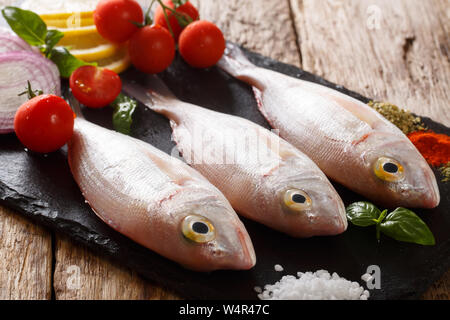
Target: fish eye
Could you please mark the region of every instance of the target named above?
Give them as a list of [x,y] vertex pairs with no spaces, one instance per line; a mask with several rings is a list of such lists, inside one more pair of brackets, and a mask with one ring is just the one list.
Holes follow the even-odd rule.
[[213,225],[209,220],[202,216],[193,214],[185,217],[182,222],[182,232],[185,237],[190,240],[196,243],[204,243],[209,242],[215,239],[216,235],[215,229]]
[[299,212],[304,211],[310,208],[312,204],[312,201],[308,194],[302,190],[298,189],[288,189],[288,190],[284,192],[283,198],[283,202],[284,206],[293,211]]
[[402,165],[397,161],[393,159],[385,157],[380,157],[376,162],[374,168],[374,172],[376,176],[380,179],[384,181],[391,182],[398,182],[404,178],[404,169]]

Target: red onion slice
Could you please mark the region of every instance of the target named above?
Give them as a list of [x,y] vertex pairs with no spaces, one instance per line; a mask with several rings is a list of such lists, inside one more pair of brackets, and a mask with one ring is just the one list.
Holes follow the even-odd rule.
[[0,53],[19,51],[34,51],[32,47],[22,39],[12,32],[12,31],[5,28],[0,28]]
[[28,100],[27,95],[18,96],[18,94],[25,91],[27,86],[27,81],[30,81],[33,90],[41,90],[46,94],[50,94],[61,95],[61,85],[58,68],[51,61],[36,53],[25,51],[15,51],[17,52],[0,53],[0,133],[8,133],[14,131],[14,117],[17,110],[22,104]]

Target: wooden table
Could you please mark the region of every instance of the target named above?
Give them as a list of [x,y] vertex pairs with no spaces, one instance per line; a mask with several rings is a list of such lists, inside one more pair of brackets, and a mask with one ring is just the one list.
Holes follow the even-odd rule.
[[[227,38],[264,55],[298,66],[366,95],[380,100],[392,102],[422,115],[428,116],[450,126],[449,89],[450,70],[449,63],[449,0],[260,0],[256,1],[244,0],[198,0],[193,2],[199,7],[202,18],[215,22],[220,26]],[[0,207],[0,299],[178,299],[176,295],[141,278],[129,269],[118,266],[66,238],[35,225],[10,210]],[[449,299],[450,285],[450,271],[442,279],[432,286],[422,298],[426,299]],[[6,4],[12,0],[0,0],[0,4]]]

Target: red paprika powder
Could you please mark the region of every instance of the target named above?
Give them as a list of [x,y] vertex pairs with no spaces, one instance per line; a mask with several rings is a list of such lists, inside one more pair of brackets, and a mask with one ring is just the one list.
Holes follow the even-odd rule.
[[443,134],[438,134],[431,131],[417,131],[412,133],[408,134],[408,137],[427,161],[430,164],[437,167],[450,162],[450,136]]

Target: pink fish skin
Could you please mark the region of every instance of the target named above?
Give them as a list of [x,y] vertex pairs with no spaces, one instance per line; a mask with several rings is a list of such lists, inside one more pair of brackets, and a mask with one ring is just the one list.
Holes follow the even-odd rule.
[[[78,117],[75,122],[74,134],[68,145],[68,159],[73,176],[80,188],[84,197],[98,217],[114,229],[140,244],[190,269],[198,271],[211,271],[219,269],[251,269],[256,263],[255,254],[251,240],[244,226],[222,193],[191,167],[144,142],[133,138],[98,126]],[[212,226],[208,231],[214,229],[215,237],[200,243],[187,238],[183,228],[185,217],[194,215],[206,218]],[[195,235],[192,225],[187,225],[188,232]]]
[[[249,84],[253,87],[260,111],[271,125],[280,131],[280,135],[310,157],[323,171],[327,176],[354,191],[379,204],[391,207],[399,206],[433,208],[439,205],[440,195],[435,175],[425,160],[408,138],[396,127],[377,112],[365,104],[351,97],[321,85],[287,76],[283,74],[256,66],[249,61],[237,46],[229,43],[225,55],[217,65],[231,75]],[[388,166],[379,166],[384,160],[388,159]]]
[[[169,118],[173,133],[173,138],[184,158],[223,193],[237,212],[248,218],[295,237],[307,237],[340,234],[347,229],[347,221],[343,202],[327,178],[311,159],[272,132],[252,122],[242,118],[212,111],[198,106],[180,101],[168,91],[167,87],[156,77],[149,77],[145,87],[132,83],[124,82],[123,90],[155,111]],[[291,190],[300,190],[310,197],[312,206],[296,211],[286,205],[284,198]],[[241,143],[245,143],[245,148],[236,147]],[[256,160],[254,155],[265,155]]]

